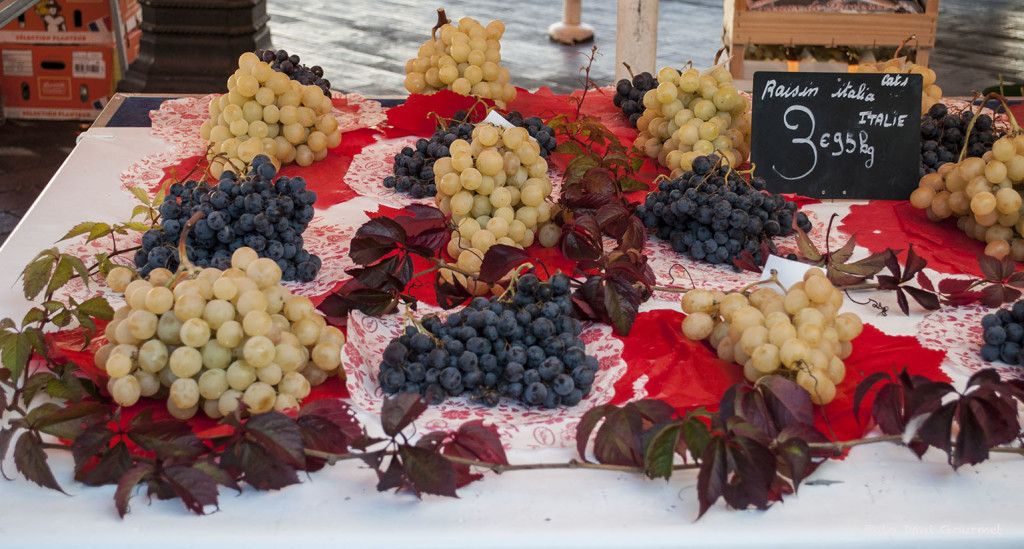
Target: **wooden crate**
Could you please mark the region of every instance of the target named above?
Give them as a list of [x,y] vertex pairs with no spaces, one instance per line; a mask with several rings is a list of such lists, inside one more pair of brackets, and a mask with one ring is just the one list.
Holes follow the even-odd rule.
[[907,45],[917,50],[916,64],[927,65],[929,50],[934,47],[939,0],[927,0],[925,14],[873,13],[793,12],[747,11],[747,0],[724,0],[724,28],[723,39],[728,54],[732,56],[730,70],[735,80],[742,78],[744,52],[747,45],[801,45],[878,47],[899,45],[911,35],[917,36]]

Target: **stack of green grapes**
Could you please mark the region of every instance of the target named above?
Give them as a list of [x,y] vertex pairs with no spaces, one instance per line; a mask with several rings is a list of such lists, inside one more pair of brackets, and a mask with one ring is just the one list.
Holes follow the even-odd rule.
[[259,154],[267,154],[277,166],[294,162],[301,166],[307,166],[326,157],[328,149],[338,146],[342,139],[337,119],[330,114],[333,106],[330,97],[318,86],[301,84],[282,72],[274,71],[268,63],[261,61],[252,51],[240,55],[238,69],[227,81],[229,92],[211,100],[209,107],[210,120],[204,122],[200,130],[201,138],[210,141],[211,148],[208,154],[211,174],[217,178],[224,170],[239,173]]
[[308,298],[294,295],[280,283],[282,271],[272,259],[260,258],[251,248],[240,248],[232,255],[232,267],[226,270],[206,268],[193,278],[177,276],[166,269],[154,269],[146,279],[137,279],[131,270],[119,266],[110,271],[106,280],[112,290],[123,293],[127,304],[118,310],[104,331],[108,342],[96,352],[95,362],[109,377],[107,389],[119,405],[132,406],[142,397],[163,398],[171,415],[185,420],[201,410],[213,419],[234,412],[242,401],[250,413],[297,408],[313,387],[341,370],[341,348],[346,341],[343,332],[327,325]]

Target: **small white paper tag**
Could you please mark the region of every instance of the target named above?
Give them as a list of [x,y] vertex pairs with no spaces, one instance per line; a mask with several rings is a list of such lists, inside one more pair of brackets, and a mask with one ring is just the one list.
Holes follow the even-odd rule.
[[483,121],[483,122],[492,124],[499,127],[509,128],[514,127],[511,123],[496,111],[491,110],[488,114]]
[[[761,280],[767,280],[771,278],[773,269],[776,273],[777,279],[788,289],[795,283],[803,281],[803,276],[812,266],[804,263],[788,260],[775,255],[770,255],[765,265],[761,276]],[[766,284],[758,287],[767,287],[772,289],[779,293],[784,295],[785,293],[781,288],[774,284]]]

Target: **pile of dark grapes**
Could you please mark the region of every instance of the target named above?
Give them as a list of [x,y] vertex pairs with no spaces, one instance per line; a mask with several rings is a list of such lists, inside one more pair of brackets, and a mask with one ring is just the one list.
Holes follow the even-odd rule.
[[[920,176],[935,172],[943,164],[957,161],[964,144],[964,137],[968,131],[968,126],[974,114],[968,109],[958,113],[950,112],[947,106],[941,103],[936,103],[923,115],[920,128],[921,138]],[[968,138],[967,156],[979,157],[992,148],[992,144],[999,136],[994,131],[992,118],[987,114],[980,114]]]
[[985,315],[982,320],[983,334],[984,343],[980,350],[981,358],[987,362],[1000,361],[1012,365],[1024,365],[1024,353],[1021,348],[1024,344],[1024,300],[1015,302],[1010,309],[1000,309],[996,313]]
[[804,212],[798,212],[795,203],[786,201],[784,197],[764,192],[765,184],[763,178],[753,177],[749,183],[727,165],[718,165],[720,159],[715,155],[695,157],[691,169],[675,180],[659,182],[658,190],[647,195],[645,203],[639,206],[635,213],[648,229],[655,229],[658,237],[671,242],[674,249],[694,259],[710,263],[732,265],[734,259],[744,251],[749,252],[758,262],[762,261],[762,242],[766,242],[772,250],[771,237],[791,235],[794,216],[798,226],[805,231],[811,231],[811,225]]
[[489,406],[496,406],[504,396],[531,406],[555,407],[576,405],[590,392],[598,366],[596,358],[585,353],[585,345],[579,336],[582,328],[580,321],[570,316],[571,306],[569,278],[560,272],[544,283],[531,273],[520,277],[512,300],[502,300],[495,296],[474,298],[463,310],[449,314],[445,321],[434,315],[422,319],[423,333],[411,325],[384,349],[378,380],[385,393],[417,393],[426,396],[432,404],[439,404],[449,397],[469,396],[473,401]]
[[[413,146],[405,147],[394,157],[393,176],[386,176],[383,181],[384,187],[408,194],[414,199],[436,196],[436,186],[433,165],[439,158],[451,156],[448,148],[457,138],[472,142],[471,136],[475,125],[468,121],[469,113],[460,110],[455,113],[451,122],[447,125],[438,125],[430,139],[419,138]],[[535,138],[540,146],[540,155],[545,158],[557,145],[553,129],[543,123],[539,117],[528,117],[524,119],[519,111],[512,111],[506,115],[506,119],[514,125],[526,128],[530,135]]]
[[263,61],[271,65],[274,70],[288,75],[291,80],[295,80],[304,85],[315,85],[321,89],[325,96],[330,96],[330,81],[324,78],[324,70],[319,66],[307,67],[301,64],[299,55],[290,55],[284,50],[257,50],[253,52]]
[[143,277],[156,268],[166,268],[175,271],[179,264],[178,244],[183,227],[192,216],[201,210],[204,214],[186,236],[186,253],[193,264],[203,267],[230,268],[232,253],[239,248],[249,246],[261,256],[275,260],[281,268],[284,280],[313,281],[321,266],[321,259],[305,250],[302,235],[314,215],[315,192],[307,190],[304,178],[281,176],[275,180],[276,168],[264,154],[253,159],[250,173],[240,180],[233,172],[224,172],[215,186],[193,180],[172,184],[164,201],[159,207],[161,217],[159,229],[150,229],[143,234],[141,247],[135,254],[134,261]]
[[628,118],[631,125],[635,128],[638,120],[644,112],[643,97],[647,91],[658,86],[657,80],[647,71],[634,76],[630,79],[620,79],[616,85],[616,92],[613,98],[613,104],[620,109]]

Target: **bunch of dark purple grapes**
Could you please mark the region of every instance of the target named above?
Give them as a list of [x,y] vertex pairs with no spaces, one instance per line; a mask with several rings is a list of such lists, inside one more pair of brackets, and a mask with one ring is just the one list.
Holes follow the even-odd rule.
[[324,70],[319,66],[307,67],[301,64],[299,55],[290,55],[284,50],[257,50],[253,52],[262,60],[271,65],[273,70],[287,74],[291,80],[295,80],[304,85],[314,85],[320,88],[326,96],[330,97],[330,81],[324,78]]
[[638,120],[644,112],[643,97],[647,91],[657,87],[658,81],[647,71],[634,76],[630,79],[620,79],[616,85],[616,92],[613,98],[613,104],[621,109],[624,115],[628,117],[630,123],[635,129]]
[[378,379],[385,394],[416,393],[425,396],[432,404],[439,404],[449,397],[469,396],[475,402],[488,406],[496,406],[504,396],[531,406],[550,408],[576,405],[590,393],[598,367],[598,359],[588,354],[580,335],[582,328],[580,321],[570,316],[572,308],[569,276],[557,274],[544,283],[531,273],[519,278],[512,299],[475,297],[463,310],[451,313],[443,320],[435,315],[424,317],[421,331],[410,325],[384,349]]
[[993,125],[993,119],[987,114],[979,115],[968,137],[968,127],[974,115],[969,109],[958,113],[949,111],[948,107],[941,103],[935,103],[921,118],[921,143],[920,176],[936,172],[941,165],[958,160],[966,137],[967,141],[966,157],[980,157],[991,148],[998,136]]

